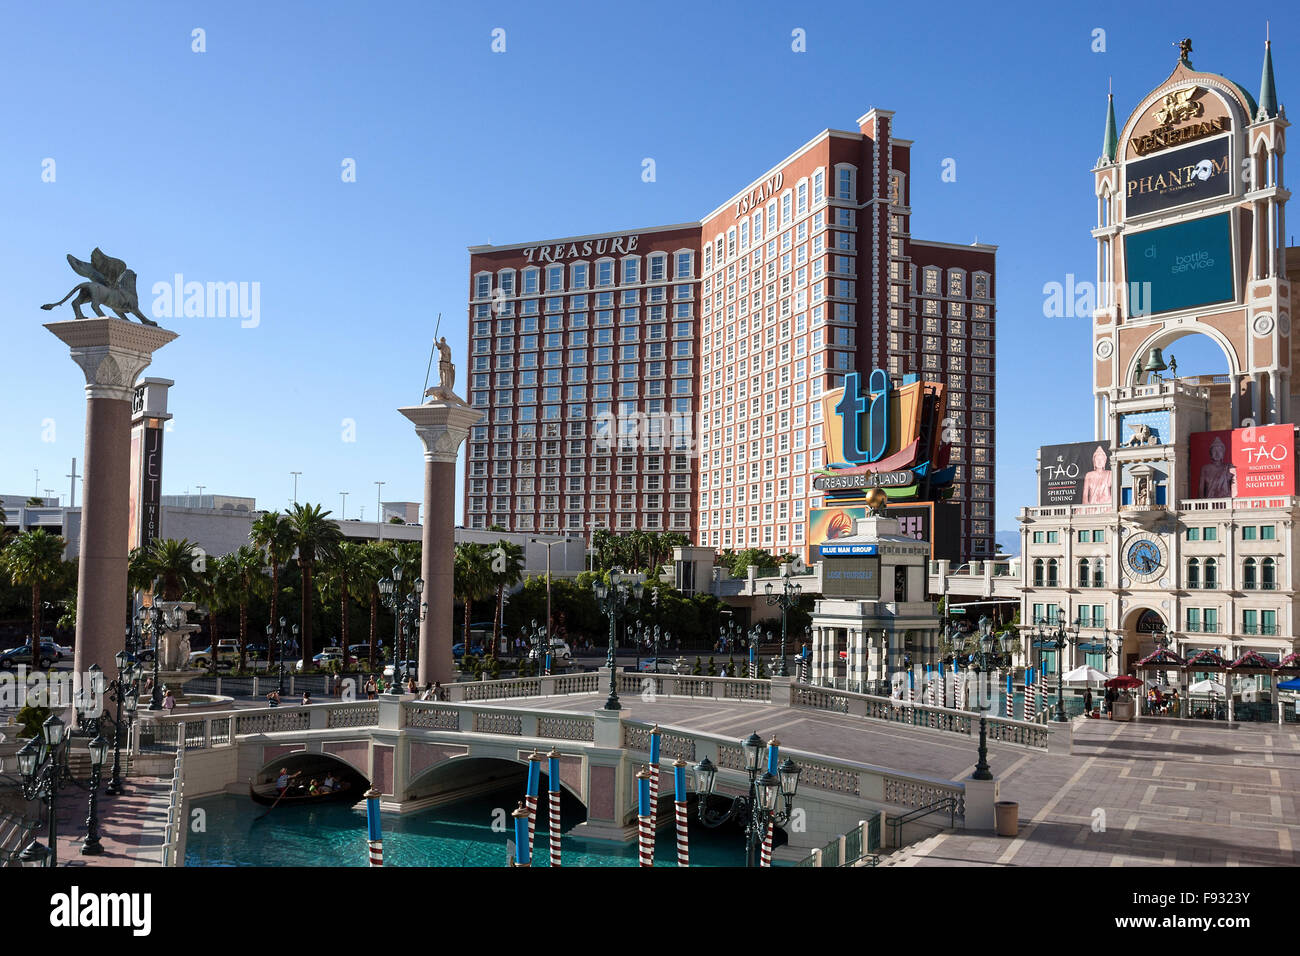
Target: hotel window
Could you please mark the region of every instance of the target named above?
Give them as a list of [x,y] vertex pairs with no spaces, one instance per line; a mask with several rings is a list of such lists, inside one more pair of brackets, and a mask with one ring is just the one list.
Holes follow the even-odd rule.
[[667,255],[662,253],[656,253],[649,256],[649,281],[663,281],[666,277],[666,271]]
[[505,269],[498,272],[498,286],[501,292],[505,296],[514,296],[514,286],[515,270],[511,269]]
[[806,181],[801,181],[797,184],[796,191],[796,214],[802,216],[807,212],[808,202],[808,186]]
[[812,179],[813,189],[813,204],[821,202],[824,198],[825,190],[825,177],[824,170],[819,169],[814,172]]
[[1276,577],[1276,565],[1274,559],[1270,558],[1265,558],[1261,563],[1261,574],[1260,587],[1264,590],[1274,590],[1277,588]]
[[523,294],[537,294],[539,290],[539,278],[540,270],[536,268],[524,269],[523,276]]
[[475,276],[475,299],[482,299],[489,298],[491,294],[491,275],[487,273],[482,273]]
[[578,289],[582,289],[587,288],[588,282],[588,265],[585,263],[576,263],[571,265],[571,288]]
[[640,269],[640,257],[632,257],[626,258],[622,261],[622,280],[623,284],[635,284],[639,282]]
[[614,281],[614,264],[612,260],[605,259],[597,262],[597,285],[602,287],[613,285]]
[[1242,526],[1242,540],[1256,540],[1257,534],[1256,526]]
[[1247,558],[1243,564],[1243,581],[1242,586],[1244,590],[1253,590],[1257,588],[1257,565],[1254,558]]
[[1275,526],[1268,525],[1260,526],[1259,540],[1275,540]]
[[836,171],[837,178],[836,185],[836,198],[850,200],[855,198],[853,189],[854,171],[851,166],[839,166]]
[[1206,589],[1217,589],[1217,563],[1215,558],[1208,558],[1204,560],[1203,571],[1203,587]]
[[[784,227],[789,225],[792,221],[792,196],[791,192],[787,190],[780,198],[781,212],[781,226]],[[783,239],[784,242],[789,239],[788,233]]]

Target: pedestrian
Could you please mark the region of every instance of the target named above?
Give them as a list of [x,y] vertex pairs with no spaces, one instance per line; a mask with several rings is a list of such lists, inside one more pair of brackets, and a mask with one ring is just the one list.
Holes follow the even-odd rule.
[[164,698],[162,702],[162,706],[169,716],[173,713],[176,703],[173,693],[170,689],[167,689],[164,694]]
[[1085,689],[1084,696],[1084,711],[1086,715],[1091,715],[1093,708],[1093,699],[1090,689]]
[[377,695],[377,687],[374,674],[370,674],[365,683],[364,688],[368,700],[375,700]]
[[267,696],[268,706],[273,707],[278,707],[280,704],[280,695],[278,690],[273,690],[265,696]]
[[311,698],[310,691],[304,689],[302,695],[301,705],[310,705],[312,702]]
[[440,682],[436,681],[433,684],[433,700],[442,700],[444,695]]

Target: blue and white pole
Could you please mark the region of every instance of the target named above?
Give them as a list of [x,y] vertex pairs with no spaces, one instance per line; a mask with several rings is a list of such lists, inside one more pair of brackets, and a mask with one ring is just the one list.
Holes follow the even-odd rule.
[[554,749],[548,755],[549,836],[550,850],[550,866],[561,867],[561,818],[559,752]]
[[534,850],[535,826],[539,793],[541,756],[535,749],[529,757],[525,805],[527,816],[527,839],[529,858],[531,859]]
[[531,867],[531,850],[529,844],[529,815],[521,802],[513,813],[515,829],[515,855],[511,865],[518,867]]
[[685,760],[679,757],[674,763],[673,768],[676,826],[676,836],[679,867],[689,867],[688,831],[688,795],[686,774],[687,764]]
[[650,734],[650,813],[652,830],[657,832],[657,803],[659,792],[660,757],[661,735],[659,727],[656,723],[652,728]]
[[652,867],[654,854],[654,834],[650,822],[650,771],[644,766],[637,774],[639,865],[643,867]]
[[748,675],[751,679],[758,677],[756,655],[756,648],[752,642],[749,648]]
[[1005,714],[1007,719],[1014,719],[1014,708],[1013,685],[1012,677],[1009,672],[1006,678],[1006,691]]
[[379,801],[381,794],[377,789],[371,788],[364,796],[366,801],[369,862],[370,866],[383,866],[383,848]]

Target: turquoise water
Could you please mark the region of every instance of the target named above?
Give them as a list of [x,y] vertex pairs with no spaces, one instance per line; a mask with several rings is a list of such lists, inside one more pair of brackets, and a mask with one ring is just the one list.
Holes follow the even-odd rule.
[[[368,866],[364,801],[351,808],[337,805],[308,808],[279,808],[260,820],[256,819],[267,810],[244,796],[224,795],[192,801],[191,808],[204,810],[206,832],[187,834],[186,866]],[[500,807],[514,808],[520,795],[513,789],[405,816],[382,815],[385,866],[505,866],[507,833],[493,831],[494,812]],[[693,824],[690,834],[691,866],[744,866],[743,836],[729,825],[714,831]],[[562,844],[562,866],[637,866],[636,846],[565,837]],[[676,866],[676,848],[672,827],[659,830],[655,853],[655,866]],[[549,844],[543,817],[535,833],[536,865],[548,865]],[[561,829],[567,830],[586,819],[580,807],[564,812]]]

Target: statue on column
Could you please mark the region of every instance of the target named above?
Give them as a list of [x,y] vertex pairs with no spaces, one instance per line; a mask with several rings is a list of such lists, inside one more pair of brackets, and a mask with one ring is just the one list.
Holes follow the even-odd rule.
[[439,339],[436,344],[439,354],[439,364],[440,382],[438,386],[428,388],[425,393],[426,397],[445,399],[455,398],[453,389],[455,374],[455,367],[452,360],[450,347],[444,336]]
[[128,320],[128,313],[147,325],[157,327],[157,323],[144,316],[139,309],[135,272],[127,267],[125,261],[105,255],[97,246],[92,252],[89,264],[69,254],[67,259],[74,272],[90,280],[77,285],[59,301],[42,305],[43,310],[49,311],[76,295],[71,304],[76,319],[87,319],[79,307],[88,303],[97,317],[106,317],[101,307],[106,306],[121,319]]

